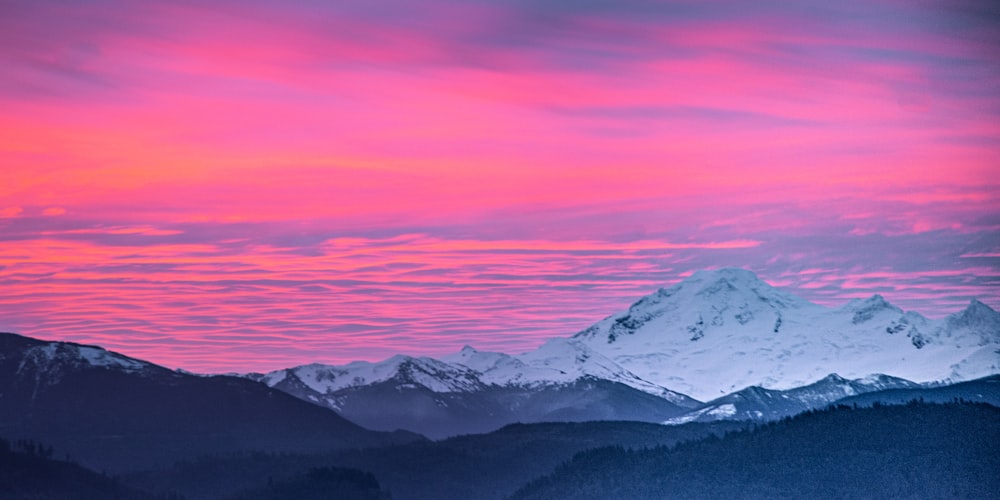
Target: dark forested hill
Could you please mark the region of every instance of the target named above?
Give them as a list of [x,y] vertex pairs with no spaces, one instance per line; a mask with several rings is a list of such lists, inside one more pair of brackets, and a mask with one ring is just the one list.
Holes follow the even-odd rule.
[[757,429],[670,447],[633,451],[620,446],[586,451],[558,468],[556,472],[521,489],[514,499],[572,499],[749,498],[995,498],[1000,488],[1000,409],[984,404],[915,404],[858,408],[842,406],[768,424]]
[[316,467],[305,473],[276,482],[271,481],[264,487],[252,488],[226,498],[226,500],[339,500],[389,500],[393,497],[386,491],[382,490],[379,483],[372,474],[354,469],[331,467]]
[[669,426],[631,422],[570,423],[514,424],[489,434],[461,436],[438,442],[420,442],[376,449],[355,450],[319,455],[246,454],[202,459],[178,464],[170,469],[130,475],[126,479],[129,484],[154,492],[176,491],[190,500],[218,498],[243,488],[253,488],[259,491],[270,481],[278,483],[298,476],[311,468],[333,466],[351,468],[371,472],[395,500],[449,498],[478,499],[502,499],[529,481],[554,470],[556,466],[583,450],[612,445],[639,447],[674,444],[742,428],[746,424],[731,422]]
[[67,500],[100,499],[117,500],[152,499],[153,497],[123,485],[115,479],[102,475],[71,462],[53,459],[53,451],[50,446],[31,441],[19,441],[11,442],[0,438],[0,498],[7,500]]
[[13,439],[28,438],[51,444],[60,458],[67,454],[87,467],[113,472],[173,464],[175,460],[207,454],[249,450],[292,452],[312,452],[413,441],[421,437],[408,433],[384,433],[367,430],[328,410],[251,380],[224,376],[203,377],[177,372],[96,347],[60,342],[47,342],[12,334],[0,333],[0,434]]

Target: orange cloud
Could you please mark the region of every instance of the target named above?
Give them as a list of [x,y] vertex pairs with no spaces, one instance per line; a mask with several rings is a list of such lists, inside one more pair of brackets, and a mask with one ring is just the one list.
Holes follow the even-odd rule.
[[23,208],[16,206],[11,206],[13,207],[8,207],[0,209],[0,218],[10,218],[17,217],[23,213]]

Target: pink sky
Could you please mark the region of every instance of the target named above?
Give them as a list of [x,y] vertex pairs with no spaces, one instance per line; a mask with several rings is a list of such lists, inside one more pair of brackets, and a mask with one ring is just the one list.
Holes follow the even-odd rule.
[[113,0],[74,3],[6,1],[0,8],[0,309],[0,329],[43,338],[95,343],[169,366],[201,371],[261,371],[305,363],[380,359],[396,353],[439,355],[467,345],[516,353],[554,336],[567,336],[698,269],[737,265],[806,298],[831,306],[877,292],[901,307],[937,317],[960,310],[973,297],[1000,308],[1000,22],[984,2],[764,2],[532,1],[152,2]]

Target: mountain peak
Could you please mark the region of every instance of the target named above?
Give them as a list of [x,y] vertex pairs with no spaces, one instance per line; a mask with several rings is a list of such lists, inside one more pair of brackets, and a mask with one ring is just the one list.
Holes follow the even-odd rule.
[[865,299],[853,299],[844,306],[845,309],[853,310],[868,309],[877,309],[890,308],[895,307],[880,294],[875,294]]
[[697,271],[687,278],[680,282],[679,286],[698,288],[701,295],[712,295],[724,292],[730,292],[740,290],[747,290],[759,288],[764,289],[773,288],[763,281],[753,272],[742,268],[722,268],[715,270],[703,270]]
[[855,299],[846,304],[843,309],[849,312],[853,312],[852,323],[857,324],[864,323],[872,319],[876,316],[884,312],[889,312],[895,315],[903,315],[903,310],[889,303],[881,294],[876,294],[864,300]]
[[816,382],[816,384],[823,383],[832,383],[839,384],[848,382],[848,380],[836,373],[831,373]]
[[667,289],[662,288],[632,304],[627,311],[611,316],[576,334],[574,338],[591,341],[598,338],[608,344],[624,342],[642,330],[656,337],[678,335],[696,342],[712,330],[723,330],[731,334],[738,330],[743,334],[773,335],[781,330],[784,313],[789,310],[819,307],[810,302],[775,288],[760,279],[751,271],[739,268],[724,268],[699,271]]
[[987,324],[994,325],[1000,323],[1000,314],[989,306],[982,302],[976,299],[972,299],[967,307],[963,310],[949,317],[967,324]]
[[972,298],[970,302],[965,311],[974,311],[978,313],[991,314],[997,314],[997,312],[989,306],[975,298]]
[[692,293],[697,297],[719,308],[730,306],[739,306],[745,303],[762,302],[780,309],[810,305],[811,303],[777,289],[757,276],[754,272],[746,269],[729,267],[713,270],[702,270],[696,272],[666,292],[683,290]]
[[981,346],[991,343],[1000,343],[1000,313],[977,299],[972,299],[966,309],[946,317],[946,328],[951,332],[963,332],[973,334]]

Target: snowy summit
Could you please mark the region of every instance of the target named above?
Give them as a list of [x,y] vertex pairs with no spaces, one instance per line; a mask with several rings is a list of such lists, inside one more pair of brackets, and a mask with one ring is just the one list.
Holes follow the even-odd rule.
[[1000,372],[1000,314],[975,299],[966,310],[934,322],[915,312],[904,312],[877,294],[866,300],[854,300],[839,308],[826,308],[772,287],[748,270],[728,268],[714,271],[700,271],[672,287],[662,289],[637,301],[626,311],[610,316],[573,337],[645,380],[705,400],[753,385],[774,389],[785,389],[805,385],[834,372],[853,379],[879,372],[915,381],[963,380]]

